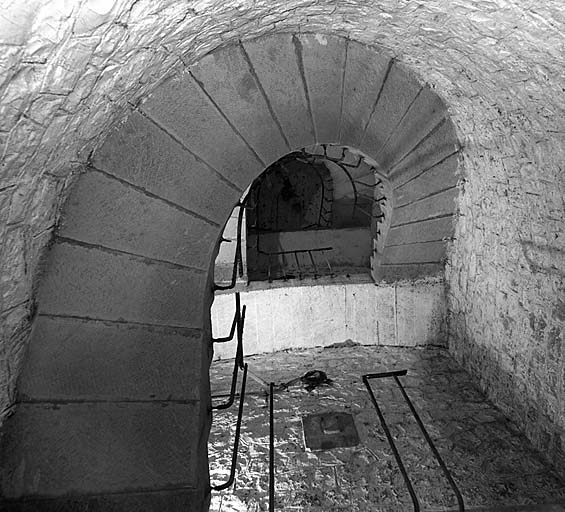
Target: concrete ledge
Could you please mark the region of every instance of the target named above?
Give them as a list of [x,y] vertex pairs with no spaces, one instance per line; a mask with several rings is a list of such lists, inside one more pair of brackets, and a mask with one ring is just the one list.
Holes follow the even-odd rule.
[[[292,348],[326,346],[350,338],[362,344],[389,345],[400,346],[445,345],[445,302],[443,279],[437,278],[385,285],[376,285],[371,282],[333,283],[326,281],[324,285],[312,280],[303,280],[301,286],[278,286],[241,292],[241,300],[247,307],[244,337],[245,354],[265,353]],[[212,321],[214,337],[227,336],[233,317],[235,300],[233,294],[217,294],[212,307]],[[235,351],[235,342],[214,345],[215,359],[233,358]]]

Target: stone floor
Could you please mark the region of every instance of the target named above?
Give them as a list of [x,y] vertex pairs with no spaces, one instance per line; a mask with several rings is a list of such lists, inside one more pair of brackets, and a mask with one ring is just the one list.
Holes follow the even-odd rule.
[[[299,382],[275,393],[276,511],[411,511],[411,501],[362,379],[361,374],[407,368],[408,374],[401,380],[461,491],[467,509],[487,507],[492,510],[521,505],[565,502],[565,484],[550,470],[524,437],[471,383],[469,377],[444,349],[410,349],[376,346],[349,346],[288,351],[248,357],[249,370],[264,381],[282,384],[315,369],[324,371],[333,382],[332,386],[320,386],[309,392]],[[269,417],[266,397],[262,385],[249,376],[235,485],[227,491],[213,492],[211,510],[215,512],[268,510]],[[434,511],[457,510],[457,503],[393,379],[372,380],[372,388],[382,409],[420,501],[422,510]],[[353,415],[360,439],[358,446],[320,451],[305,449],[301,416],[325,411],[348,412]],[[211,478],[214,485],[225,481],[229,471],[237,411],[237,402],[230,410],[215,412],[209,444]],[[234,361],[220,361],[213,364],[210,372],[213,397],[229,390]],[[559,506],[550,510],[565,510]]]

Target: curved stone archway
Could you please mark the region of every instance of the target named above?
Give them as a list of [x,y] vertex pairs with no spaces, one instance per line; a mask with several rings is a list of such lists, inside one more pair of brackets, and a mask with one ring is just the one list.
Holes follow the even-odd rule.
[[[446,268],[450,350],[487,394],[561,471],[565,473],[565,416],[560,413],[564,402],[563,303],[565,266],[563,232],[565,221],[563,169],[565,110],[563,104],[564,24],[560,2],[525,2],[521,0],[440,2],[354,0],[346,3],[333,0],[282,2],[186,2],[178,0],[141,0],[57,2],[8,2],[1,17],[0,115],[1,169],[0,184],[2,296],[0,311],[0,422],[15,410],[32,418],[55,401],[29,402],[16,397],[16,383],[34,326],[34,348],[29,354],[29,364],[47,368],[64,354],[78,366],[89,357],[85,342],[74,346],[71,333],[50,358],[47,344],[43,361],[38,360],[43,317],[35,317],[37,280],[44,268],[38,263],[58,221],[61,204],[77,174],[85,171],[87,156],[130,111],[175,71],[194,63],[220,45],[284,30],[330,32],[365,43],[381,45],[422,77],[445,98],[462,144],[461,157],[465,170],[456,231]],[[150,374],[140,355],[155,359],[154,353],[139,347],[161,346],[162,340],[184,347],[187,339],[168,330],[149,335],[143,325],[118,338],[125,344],[109,343],[117,323],[97,324],[109,328],[102,355],[113,347],[113,358],[102,357],[108,366],[128,344],[140,351],[139,364],[128,367],[128,356],[107,375],[130,375],[139,383]],[[59,405],[60,417],[100,403],[96,396],[79,404]],[[140,386],[144,393],[165,396],[165,385]],[[97,363],[79,381],[78,391],[96,377]],[[9,490],[22,491],[21,478],[3,477]],[[163,509],[167,498],[158,492],[141,494],[147,505],[150,493]],[[132,394],[132,386],[111,385],[122,398]],[[36,475],[24,472],[23,458],[16,463],[21,474],[31,481]],[[195,211],[208,204],[205,196],[194,199]],[[49,330],[61,335],[62,327]],[[110,506],[108,495],[100,499]],[[154,282],[163,280],[157,271]],[[126,496],[134,504],[134,493]]]
[[[111,133],[69,195],[38,295],[39,310],[26,366],[20,382],[20,411],[9,427],[10,444],[4,469],[3,493],[11,497],[171,490],[171,495],[205,503],[207,490],[206,439],[210,421],[207,370],[211,356],[209,307],[212,297],[210,270],[223,226],[243,191],[268,165],[290,151],[317,143],[334,143],[357,147],[373,159],[393,186],[396,199],[389,234],[383,248],[382,265],[406,277],[438,272],[445,257],[446,241],[452,237],[457,187],[458,143],[444,103],[429,87],[420,84],[399,62],[363,44],[332,35],[282,33],[221,48],[162,84],[148,100],[136,106],[123,126]],[[97,449],[104,444],[115,452],[98,458]],[[26,468],[23,474],[18,470],[23,459]]]

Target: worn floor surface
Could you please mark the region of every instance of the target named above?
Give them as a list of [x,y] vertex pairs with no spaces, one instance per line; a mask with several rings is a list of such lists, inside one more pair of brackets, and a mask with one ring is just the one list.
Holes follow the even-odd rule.
[[[370,346],[348,346],[335,348],[298,350],[248,357],[249,370],[267,382],[285,383],[313,369],[325,371],[333,385],[319,387],[309,392],[299,383],[275,394],[276,511],[411,511],[411,501],[367,391],[361,379],[361,374],[407,368],[408,374],[401,380],[462,493],[466,508],[485,507],[495,510],[504,506],[565,502],[565,485],[546,465],[523,436],[472,384],[469,377],[444,349],[410,349]],[[266,398],[259,383],[248,376],[248,382],[235,484],[227,491],[213,492],[211,510],[216,512],[268,510],[269,417]],[[434,511],[457,510],[457,502],[393,380],[372,380],[372,385],[420,501],[422,510]],[[358,446],[320,451],[305,450],[301,416],[325,411],[348,412],[353,415],[360,439]],[[209,443],[210,466],[212,485],[226,481],[229,471],[238,400],[230,410],[215,412]],[[233,360],[213,363],[210,373],[213,397],[230,389]]]

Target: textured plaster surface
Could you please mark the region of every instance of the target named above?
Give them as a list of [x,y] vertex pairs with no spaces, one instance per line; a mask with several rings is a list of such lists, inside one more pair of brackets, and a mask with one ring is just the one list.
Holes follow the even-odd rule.
[[[273,283],[253,283],[248,287],[241,287],[240,295],[242,304],[246,306],[244,337],[244,350],[246,354],[258,354],[274,352],[286,349],[326,346],[351,338],[365,345],[405,346],[409,347],[429,345],[446,346],[445,322],[446,310],[444,283],[440,278],[390,284],[375,285],[367,274],[355,274],[350,276],[327,277],[312,279],[281,281]],[[214,337],[227,336],[235,310],[234,293],[216,294],[212,309],[212,324]],[[235,357],[236,341],[214,344],[214,359],[223,359]]]
[[565,64],[564,14],[561,2],[528,0],[384,1],[377,4],[368,0],[341,2],[309,0],[261,3],[249,2],[149,0],[24,2],[5,0],[0,19],[0,199],[1,275],[0,333],[0,411],[5,415],[15,398],[15,384],[23,356],[34,309],[33,291],[41,252],[49,240],[70,179],[81,170],[91,150],[98,146],[110,129],[126,117],[132,104],[136,105],[172,72],[196,61],[220,45],[283,30],[331,32],[380,47],[410,67],[447,102],[463,148],[461,159],[465,171],[456,236],[450,254],[447,276],[451,314],[451,348],[493,400],[523,428],[535,444],[558,463],[565,460],[563,452],[565,425],[565,385],[563,344],[565,249],[562,235],[565,215],[563,170],[565,110],[563,90]]
[[[333,382],[332,386],[321,386],[308,393],[300,382],[274,394],[275,472],[275,510],[310,512],[359,511],[405,512],[414,508],[361,377],[364,373],[408,369],[408,375],[400,378],[463,496],[467,510],[510,511],[565,510],[565,506],[545,509],[533,506],[548,503],[565,503],[565,482],[556,475],[513,423],[480,392],[470,377],[444,349],[421,349],[390,347],[344,346],[289,351],[249,357],[246,361],[254,375],[276,384],[286,383],[312,370],[323,370]],[[244,404],[243,423],[235,484],[232,489],[213,494],[211,510],[215,512],[254,511],[268,510],[269,412],[263,388],[248,376],[248,391]],[[457,502],[392,378],[370,382],[420,501],[422,511],[456,511]],[[361,440],[356,447],[317,451],[305,448],[301,417],[329,411],[350,413],[353,417]],[[230,459],[236,413],[235,408],[214,413],[209,449],[212,482],[225,481]],[[211,373],[212,395],[221,394],[229,390],[233,360],[212,363]]]

